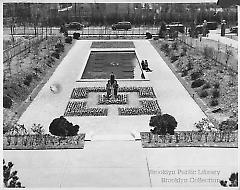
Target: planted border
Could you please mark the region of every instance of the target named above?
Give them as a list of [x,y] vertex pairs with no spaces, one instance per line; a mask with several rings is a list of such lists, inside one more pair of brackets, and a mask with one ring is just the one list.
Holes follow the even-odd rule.
[[122,116],[131,115],[155,115],[159,113],[161,111],[159,106],[157,100],[140,100],[141,107],[122,107],[118,108],[119,115],[124,115]]
[[76,136],[69,136],[64,138],[62,137],[53,136],[48,134],[44,134],[46,135],[22,135],[16,136],[18,135],[12,136],[14,135],[3,136],[3,149],[6,150],[38,150],[57,149],[83,149],[84,147],[85,134],[79,134]]
[[215,132],[207,131],[209,132],[189,131],[177,131],[172,135],[159,135],[153,134],[150,132],[140,132],[141,139],[143,148],[154,148],[175,147],[222,147],[237,148],[238,146],[238,133],[236,132]]
[[98,105],[102,105],[117,104],[127,104],[128,102],[128,95],[126,94],[119,94],[118,93],[117,98],[111,99],[112,98],[108,99],[107,96],[108,95],[102,94],[98,96]]

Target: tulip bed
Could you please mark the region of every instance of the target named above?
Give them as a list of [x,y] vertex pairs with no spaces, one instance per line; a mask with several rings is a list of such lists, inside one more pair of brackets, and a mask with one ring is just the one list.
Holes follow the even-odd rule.
[[[155,98],[156,96],[152,87],[119,87],[118,92],[137,92],[139,94],[139,98]],[[91,92],[106,92],[106,88],[104,87],[82,87],[78,88],[74,88],[72,93],[71,95],[71,99],[83,99],[88,97],[88,93]]]
[[79,134],[75,136],[68,136],[64,138],[47,134],[41,135],[26,134],[28,135],[4,135],[3,138],[3,149],[6,150],[36,150],[57,149],[82,149],[84,148],[84,144],[85,134]]
[[73,102],[69,102],[67,106],[66,110],[64,114],[64,116],[107,116],[108,110],[107,108],[86,108],[86,102],[79,102],[75,101]]
[[81,87],[79,88],[74,88],[71,95],[71,99],[83,99],[88,97],[88,93],[91,92],[106,92],[106,89],[103,87]]
[[118,94],[117,97],[118,98],[108,99],[106,94],[102,94],[98,96],[98,103],[99,105],[102,104],[126,104],[128,103],[128,95],[126,94]]
[[142,106],[140,107],[124,107],[118,108],[119,115],[155,115],[160,112],[160,108],[157,102],[157,100],[141,100],[140,102]]

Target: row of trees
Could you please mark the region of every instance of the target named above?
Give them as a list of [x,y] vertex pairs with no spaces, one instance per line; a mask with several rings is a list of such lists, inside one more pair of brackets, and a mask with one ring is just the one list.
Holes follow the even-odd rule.
[[[133,6],[129,6],[131,10],[127,11],[123,13],[118,9],[112,14],[105,13],[107,5],[103,3],[101,4],[91,4],[90,8],[84,8],[77,12],[74,8],[63,12],[57,12],[57,10],[51,9],[49,7],[48,15],[41,15],[41,5],[39,9],[34,16],[31,12],[31,3],[13,3],[11,4],[5,4],[4,8],[6,13],[4,17],[12,18],[11,22],[21,23],[25,26],[25,23],[31,23],[35,25],[41,24],[44,25],[59,25],[64,22],[78,21],[79,22],[87,22],[91,25],[110,25],[114,23],[123,20],[131,21],[130,22],[135,25],[157,25],[164,20],[166,23],[177,22],[181,22],[187,25],[191,24],[194,19],[197,23],[201,23],[205,20],[210,21],[215,21],[220,23],[223,18],[229,23],[236,24],[237,22],[237,11],[233,11],[233,9],[224,9],[219,11],[219,7],[214,3],[188,4],[150,4],[145,4],[143,8],[139,3],[133,4]],[[84,16],[81,12],[87,12]],[[46,9],[46,6],[42,6],[42,8]]]

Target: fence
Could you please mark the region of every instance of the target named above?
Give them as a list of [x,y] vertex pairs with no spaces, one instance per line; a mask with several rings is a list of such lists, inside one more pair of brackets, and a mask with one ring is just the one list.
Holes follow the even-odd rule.
[[23,41],[16,44],[13,45],[15,46],[10,47],[3,51],[3,63],[4,63],[10,60],[17,55],[18,55],[23,52],[27,50],[31,50],[29,49],[39,43],[45,39],[46,39],[46,35],[37,35],[39,36],[34,36],[27,39]]
[[219,63],[230,68],[234,71],[236,72],[238,69],[238,62],[237,55],[238,53],[236,49],[226,44],[221,43],[218,41],[202,38],[195,39],[185,35],[182,35],[178,37],[178,40],[197,50],[201,52],[207,57],[214,60]]
[[[144,35],[147,33],[145,32],[150,32],[152,34],[157,34],[160,28],[155,26],[133,26],[132,29],[127,31],[123,30],[114,30],[109,26],[103,26],[99,27],[89,26],[90,27],[86,27],[81,30],[68,30],[68,33],[71,34],[75,32],[79,32],[82,36],[104,36],[108,35],[112,36],[121,35]],[[55,34],[59,34],[61,28],[57,27],[53,27],[49,28],[45,27],[40,28],[28,27],[27,28],[21,27],[15,27],[13,35],[36,35],[44,32],[48,34],[49,35]],[[4,31],[4,35],[11,35],[11,29],[6,27],[2,30]]]

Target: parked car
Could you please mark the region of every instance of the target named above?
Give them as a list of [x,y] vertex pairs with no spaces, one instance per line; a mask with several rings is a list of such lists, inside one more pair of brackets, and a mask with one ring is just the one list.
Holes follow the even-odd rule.
[[207,22],[207,29],[210,30],[216,30],[218,27],[218,23],[216,22]]
[[117,24],[113,24],[112,27],[113,30],[127,30],[131,29],[131,23],[129,22],[118,22]]
[[167,31],[170,32],[171,31],[172,32],[177,31],[181,33],[184,33],[185,28],[183,24],[179,22],[172,22],[172,23],[166,26],[167,27]]
[[238,34],[238,26],[234,26],[236,27],[231,27],[230,29],[230,33],[234,33]]
[[72,22],[68,24],[65,24],[65,27],[69,30],[82,30],[84,27],[84,25],[78,22]]

